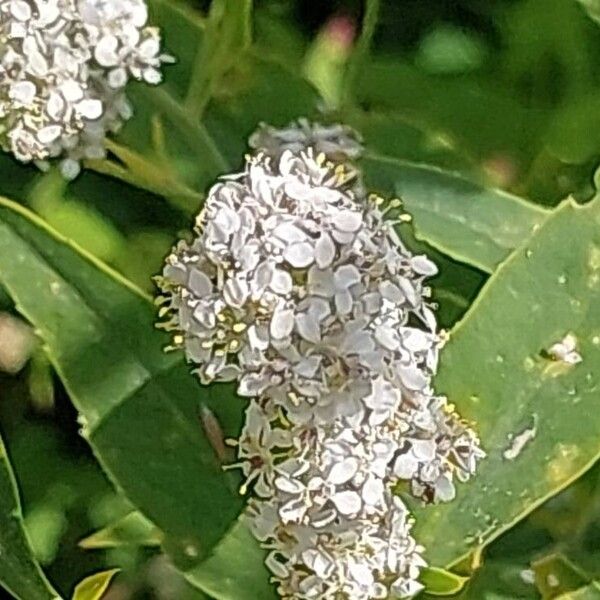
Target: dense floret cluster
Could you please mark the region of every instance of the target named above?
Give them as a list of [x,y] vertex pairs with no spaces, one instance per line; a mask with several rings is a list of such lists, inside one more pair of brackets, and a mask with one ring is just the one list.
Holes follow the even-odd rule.
[[0,144],[21,161],[36,161],[42,165],[47,158],[62,157],[61,170],[66,177],[73,178],[79,171],[79,161],[85,158],[102,158],[105,154],[105,139],[107,132],[115,132],[133,113],[123,91],[131,77],[154,85],[161,81],[160,66],[171,58],[160,53],[160,36],[157,28],[147,26],[148,10],[144,0],[0,0]]
[[[181,242],[169,257],[161,278],[163,314],[203,383],[237,380],[239,395],[250,398],[244,427],[237,444],[239,464],[246,478],[242,488],[254,491],[248,509],[255,535],[270,552],[267,561],[282,598],[349,600],[412,596],[422,588],[417,576],[425,563],[421,548],[411,535],[412,517],[393,489],[404,480],[413,494],[426,502],[449,501],[455,496],[455,480],[468,480],[483,454],[476,435],[432,388],[441,343],[425,280],[438,270],[425,255],[412,255],[404,246],[378,197],[366,196],[347,162],[334,163],[315,149],[314,131],[305,127],[294,136],[265,130],[253,138],[258,146],[269,148],[248,158],[245,171],[222,179],[211,189],[191,243]],[[343,131],[321,129],[321,141]]]

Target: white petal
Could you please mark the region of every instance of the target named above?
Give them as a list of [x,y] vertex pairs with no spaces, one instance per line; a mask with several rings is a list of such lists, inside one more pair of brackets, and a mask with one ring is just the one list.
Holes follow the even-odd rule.
[[417,471],[419,465],[418,461],[411,453],[407,452],[399,455],[396,459],[394,463],[393,471],[396,476],[401,479],[411,479]]
[[223,288],[223,297],[229,306],[236,308],[241,308],[248,296],[249,290],[247,283],[239,277],[238,278],[228,279]]
[[23,21],[28,21],[31,17],[31,9],[28,3],[22,0],[13,0],[9,2],[10,7],[10,11],[13,17],[18,20]]
[[296,316],[296,329],[301,337],[308,341],[316,344],[321,341],[321,334],[319,324],[312,314],[306,313],[301,313]]
[[307,511],[307,506],[302,500],[292,499],[292,500],[283,505],[279,509],[279,514],[283,523],[299,523]]
[[404,294],[408,302],[413,306],[417,306],[419,302],[419,298],[417,292],[413,283],[409,279],[402,276],[397,276],[397,281],[398,285]]
[[456,494],[456,490],[454,485],[449,478],[443,475],[438,480],[435,485],[435,496],[436,500],[443,502],[449,502],[453,500]]
[[30,81],[24,80],[26,81],[19,81],[12,84],[10,88],[10,98],[15,101],[26,105],[31,104],[36,94],[36,85]]
[[307,242],[301,242],[289,245],[284,251],[283,254],[284,259],[296,268],[303,268],[309,266],[314,260],[314,250],[311,244]]
[[271,289],[276,293],[285,295],[291,293],[293,285],[293,281],[291,276],[288,272],[281,269],[275,269],[273,273],[272,279],[270,285]]
[[340,267],[335,271],[334,277],[336,289],[340,290],[344,290],[360,282],[361,277],[359,271],[355,265],[348,264]]
[[39,141],[43,144],[48,144],[56,140],[60,136],[61,132],[61,127],[58,125],[52,125],[44,127],[37,132],[37,137]]
[[81,86],[78,82],[72,80],[68,80],[61,84],[58,89],[63,96],[66,101],[71,102],[77,102],[81,100],[84,96],[84,92]]
[[207,296],[212,293],[213,285],[209,277],[203,272],[197,269],[191,269],[187,283],[189,287],[194,293],[197,296],[201,298]]
[[108,74],[107,78],[109,86],[114,89],[118,89],[123,88],[126,84],[128,79],[126,70],[123,68],[116,68],[111,70]]
[[358,513],[361,509],[362,503],[361,499],[358,493],[353,491],[344,491],[333,495],[331,499],[340,514],[347,516]]
[[427,376],[417,367],[411,364],[412,365],[400,365],[398,368],[399,374],[403,384],[409,389],[414,390],[421,390],[426,387],[428,380]]
[[100,39],[94,50],[94,57],[99,64],[104,67],[110,67],[118,65],[119,59],[117,54],[118,40],[114,35],[107,35]]
[[285,477],[280,476],[275,479],[274,484],[277,489],[282,492],[295,495],[299,494],[303,492],[305,488],[299,481]]
[[341,290],[336,293],[335,298],[336,309],[338,314],[342,315],[346,315],[350,313],[352,309],[353,304],[353,300],[352,296],[350,292],[346,290]]
[[334,287],[333,274],[331,269],[326,269],[322,270],[313,265],[308,271],[307,286],[310,293],[318,296],[322,296],[330,298],[334,295]]
[[340,231],[349,233],[358,231],[362,222],[362,215],[359,213],[348,211],[342,211],[336,215],[333,224]]
[[376,327],[374,334],[375,339],[380,345],[389,350],[393,351],[398,349],[400,345],[400,342],[396,334],[389,326],[385,325],[380,325]]
[[436,454],[436,446],[435,441],[431,439],[425,440],[413,439],[411,441],[412,451],[416,458],[417,458],[421,461],[430,461],[434,459]]
[[147,83],[151,85],[159,85],[162,81],[162,75],[160,71],[156,69],[152,68],[146,68],[143,72],[143,80]]
[[154,37],[150,37],[142,42],[138,47],[138,50],[141,56],[146,59],[155,57],[159,53],[160,49],[160,43],[158,39]]
[[68,180],[72,180],[76,178],[79,173],[80,173],[81,169],[79,162],[73,159],[64,159],[60,164],[60,171],[63,177]]
[[103,111],[103,105],[101,101],[97,99],[85,99],[76,104],[76,108],[81,115],[86,118],[92,120],[98,119],[102,115]]
[[277,559],[277,553],[278,552],[274,551],[269,554],[265,560],[265,564],[272,573],[277,577],[283,579],[287,578],[289,574],[287,567]]
[[328,233],[322,232],[316,243],[314,251],[315,253],[315,258],[317,265],[320,269],[325,269],[331,265],[335,257],[336,246]]
[[377,506],[383,502],[384,485],[381,479],[377,477],[370,476],[364,484],[362,490],[362,497],[365,503],[372,506]]
[[436,275],[438,271],[437,266],[424,255],[418,255],[412,257],[410,261],[413,269],[416,272],[423,275],[430,276]]
[[327,477],[327,481],[335,485],[341,485],[351,480],[356,474],[358,470],[359,462],[355,457],[348,457],[343,460],[334,464]]
[[290,309],[285,309],[281,310],[276,310],[271,318],[270,329],[271,336],[276,339],[283,339],[289,336],[293,330],[294,322],[294,311]]
[[384,298],[395,304],[403,303],[405,297],[404,293],[400,289],[400,288],[389,281],[383,281],[379,286],[379,291]]
[[300,242],[305,242],[307,239],[307,234],[294,224],[288,222],[284,222],[276,227],[273,231],[273,235],[289,244]]

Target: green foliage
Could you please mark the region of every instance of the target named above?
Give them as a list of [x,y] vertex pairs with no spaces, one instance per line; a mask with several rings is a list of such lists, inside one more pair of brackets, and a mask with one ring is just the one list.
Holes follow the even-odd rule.
[[77,585],[73,594],[72,600],[101,600],[105,594],[109,586],[111,581],[119,571],[119,569],[113,569],[95,574],[89,576]]
[[454,259],[467,263],[489,273],[513,250],[525,241],[531,233],[547,216],[548,212],[532,204],[498,190],[493,190],[458,176],[429,166],[409,163],[371,154],[364,162],[367,181],[373,187],[383,190],[392,190],[402,200],[405,207],[414,220],[415,235]]
[[[198,422],[198,404],[208,393],[191,378],[179,355],[163,353],[166,337],[155,329],[153,305],[134,288],[87,257],[46,228],[41,221],[18,206],[7,201],[0,201],[0,278],[21,312],[35,325],[48,348],[50,358],[65,384],[81,415],[82,432],[111,476],[127,494],[166,534],[165,542],[179,561],[193,562],[209,551],[239,512],[240,502],[234,491],[235,485],[223,471]],[[41,293],[46,297],[44,302],[37,301]],[[197,478],[188,478],[189,473],[199,474]]]
[[[352,2],[338,2],[350,28],[336,39],[323,3],[229,0],[196,3],[173,0],[150,0],[151,18],[162,30],[167,51],[177,57],[160,87],[130,86],[136,116],[110,141],[107,159],[87,161],[85,172],[73,184],[0,155],[0,219],[0,310],[17,311],[32,324],[42,343],[20,376],[0,375],[0,421],[22,490],[25,518],[5,448],[0,443],[0,583],[16,597],[31,600],[67,597],[86,573],[97,573],[79,583],[73,600],[99,600],[119,566],[123,572],[113,584],[125,598],[247,600],[276,598],[260,550],[240,514],[243,504],[235,473],[221,468],[234,457],[222,441],[238,436],[244,405],[230,386],[200,387],[179,353],[164,353],[167,337],[155,329],[156,310],[146,294],[171,243],[187,228],[215,177],[240,167],[248,136],[261,121],[280,126],[300,117],[351,124],[363,134],[365,152],[360,164],[369,188],[386,198],[399,197],[413,220],[398,227],[410,248],[431,255],[441,272],[430,282],[440,324],[450,332],[436,385],[478,429],[487,455],[473,481],[460,486],[455,501],[439,507],[412,506],[417,518],[416,534],[432,566],[423,572],[424,598],[449,597],[465,600],[600,599],[600,468],[600,420],[597,409],[600,369],[600,199],[594,200],[593,172],[600,155],[600,3],[594,0],[458,0],[451,11],[435,0],[408,3],[368,0],[360,12]],[[569,334],[575,335],[582,361],[574,366],[551,358],[548,349]],[[59,591],[50,586],[37,563],[42,563]],[[320,22],[316,31],[308,26],[311,16]]]
[[32,553],[24,528],[20,502],[16,483],[4,444],[0,438],[0,552],[1,556],[0,565],[0,581],[3,587],[20,600],[57,600],[58,596],[44,576]]
[[[475,547],[488,543],[546,499],[558,492],[594,464],[600,454],[600,419],[594,418],[598,381],[600,313],[597,309],[600,290],[600,202],[596,201],[582,208],[568,201],[557,209],[525,244],[504,263],[490,279],[465,317],[452,332],[450,341],[443,355],[438,380],[439,389],[455,401],[466,418],[476,423],[488,454],[473,482],[461,488],[455,501],[446,505],[417,510],[423,514],[417,525],[417,534],[429,550],[429,557],[435,564],[452,565]],[[570,333],[575,334],[583,361],[576,366],[549,360],[547,349]],[[556,243],[568,236],[570,231],[578,233],[568,244]]]

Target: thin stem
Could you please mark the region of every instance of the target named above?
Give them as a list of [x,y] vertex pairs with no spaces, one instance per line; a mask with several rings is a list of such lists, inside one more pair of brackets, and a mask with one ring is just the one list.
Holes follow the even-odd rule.
[[[196,52],[189,85],[183,105],[186,113],[195,120],[200,121],[212,94],[212,83],[211,78],[207,76],[208,62],[205,47],[207,40],[199,45]],[[209,35],[205,30],[205,36]]]
[[190,146],[198,155],[206,160],[215,172],[221,173],[226,171],[231,167],[220,151],[203,123],[195,121],[181,105],[169,94],[162,88],[155,88],[149,96],[155,104],[171,121],[180,131]]
[[354,89],[360,72],[368,57],[372,41],[376,28],[379,16],[380,6],[380,0],[365,0],[365,12],[360,35],[348,64],[344,81],[343,98],[343,102],[346,106],[351,103]]

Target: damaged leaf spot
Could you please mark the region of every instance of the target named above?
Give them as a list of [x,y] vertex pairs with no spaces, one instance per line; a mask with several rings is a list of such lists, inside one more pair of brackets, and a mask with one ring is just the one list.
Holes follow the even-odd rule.
[[535,438],[537,431],[538,418],[537,414],[533,414],[533,422],[531,426],[515,436],[508,435],[511,442],[509,447],[505,449],[502,455],[505,460],[515,460],[521,453],[529,442]]

